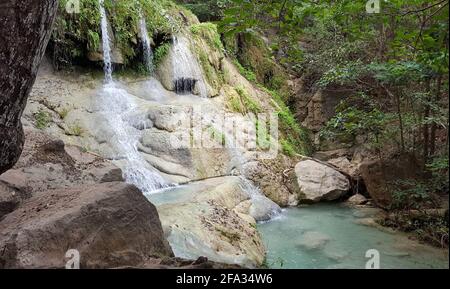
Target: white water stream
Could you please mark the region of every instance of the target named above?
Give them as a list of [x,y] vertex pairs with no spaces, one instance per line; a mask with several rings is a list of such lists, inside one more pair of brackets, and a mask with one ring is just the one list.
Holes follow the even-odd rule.
[[202,97],[206,98],[208,95],[207,87],[203,77],[203,73],[194,54],[191,52],[189,40],[183,36],[178,36],[174,37],[171,50],[173,54],[172,59],[172,66],[175,89],[176,92],[182,94],[189,94],[195,91]]
[[144,61],[148,72],[152,73],[154,69],[153,58],[153,52],[151,48],[151,46],[150,39],[148,34],[146,21],[142,14],[141,13],[139,24],[143,47],[144,55]]
[[105,133],[110,136],[109,142],[113,147],[118,157],[118,164],[122,168],[125,180],[130,183],[135,185],[145,193],[150,193],[168,185],[158,172],[157,170],[150,166],[137,149],[137,145],[142,133],[137,128],[139,123],[145,126],[146,118],[145,114],[140,113],[139,108],[132,95],[113,81],[112,74],[111,52],[110,41],[108,33],[108,22],[106,16],[106,12],[103,5],[103,0],[99,0],[100,6],[101,24],[104,62],[105,82],[99,94],[98,100],[102,115],[106,121]]

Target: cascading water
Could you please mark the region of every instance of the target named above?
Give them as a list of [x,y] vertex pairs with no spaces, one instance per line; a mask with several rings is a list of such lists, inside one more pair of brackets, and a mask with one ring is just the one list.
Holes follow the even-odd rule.
[[[241,189],[248,194],[252,202],[252,205],[250,209],[250,213],[258,221],[267,221],[280,214],[282,210],[278,205],[266,197],[256,185],[246,177],[246,171],[245,164],[247,163],[247,159],[244,154],[240,149],[238,141],[234,138],[230,132],[216,126],[211,118],[209,121],[214,129],[223,133],[225,140],[225,146],[232,158],[232,162],[233,168],[241,180]],[[257,211],[263,212],[270,211],[270,214],[259,215]]]
[[147,28],[146,21],[142,14],[140,16],[140,23],[139,21],[140,31],[142,36],[142,40],[144,55],[144,59],[148,72],[152,72],[154,70],[153,59],[153,52],[151,48],[150,37],[149,39]]
[[109,139],[108,140],[117,156],[116,160],[118,164],[123,170],[125,180],[130,183],[135,185],[145,193],[150,193],[168,185],[157,171],[146,162],[137,149],[137,145],[141,136],[141,131],[136,128],[140,126],[139,123],[145,123],[145,114],[139,113],[139,107],[131,95],[125,90],[121,88],[114,82],[112,77],[111,54],[111,50],[108,32],[108,23],[106,17],[106,13],[103,4],[103,0],[99,0],[100,6],[102,37],[104,59],[105,83],[99,95],[98,102],[101,114],[104,118],[106,124],[103,128]]
[[204,80],[202,71],[197,61],[197,59],[190,50],[190,44],[188,39],[182,36],[174,36],[173,45],[171,49],[173,54],[172,59],[172,65],[175,91],[179,94],[191,94],[197,91],[201,97],[208,97],[208,92],[206,84]]
[[112,70],[111,53],[110,40],[108,30],[108,23],[104,6],[104,0],[99,0],[100,11],[101,21],[102,43],[103,49],[104,69],[105,73],[105,80],[107,83],[112,81]]

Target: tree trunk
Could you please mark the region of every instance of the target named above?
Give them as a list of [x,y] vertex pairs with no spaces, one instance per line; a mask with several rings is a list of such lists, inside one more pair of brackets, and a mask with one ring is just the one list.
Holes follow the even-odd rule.
[[51,29],[56,13],[58,5],[58,0],[1,0],[0,5],[0,174],[11,168],[17,162],[23,148],[24,136],[22,125],[20,120],[30,91],[34,83],[39,65],[51,34]]
[[[436,134],[437,126],[436,122],[433,122],[431,126],[430,146],[430,155],[433,157],[435,155],[436,151]],[[441,74],[439,74],[437,81],[437,85],[436,92],[434,96],[434,103],[437,104],[439,103],[441,92],[442,83],[442,79],[443,75]]]
[[424,116],[423,118],[425,123],[423,125],[423,155],[424,163],[428,163],[429,151],[430,136],[429,133],[429,125],[427,122],[430,115],[430,111],[431,93],[431,79],[427,79],[426,84],[426,90],[429,95],[427,97],[425,106],[424,111]]

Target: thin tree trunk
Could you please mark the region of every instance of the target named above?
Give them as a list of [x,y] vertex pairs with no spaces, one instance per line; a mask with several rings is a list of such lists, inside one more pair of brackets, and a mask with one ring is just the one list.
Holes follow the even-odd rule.
[[431,91],[430,85],[431,87],[430,81],[432,80],[428,79],[427,78],[426,86],[426,90],[429,95],[428,96],[426,100],[427,102],[425,105],[424,111],[424,115],[423,134],[423,158],[425,163],[427,163],[429,155],[429,148],[430,138],[429,129],[429,125],[427,122],[427,118],[429,118],[430,114],[430,107],[429,102],[431,102]]
[[400,135],[400,151],[404,153],[406,149],[404,137],[404,127],[402,114],[401,107],[401,98],[399,93],[398,93],[394,95],[387,87],[382,84],[380,84],[382,88],[383,88],[390,98],[395,100],[396,102],[397,115],[399,123]]
[[[436,149],[436,133],[437,127],[436,122],[433,122],[431,126],[430,146],[430,155],[433,156],[435,155]],[[442,74],[439,74],[437,82],[437,86],[436,91],[434,98],[434,102],[437,104],[440,98],[442,83]]]
[[39,65],[51,34],[51,29],[56,13],[58,5],[58,0],[1,0],[0,5],[0,174],[12,167],[17,161],[22,151],[24,139],[23,129],[20,120],[30,91],[34,83]]
[[401,104],[401,98],[399,94],[396,95],[397,105],[397,111],[399,123],[400,133],[401,147],[401,151],[404,152],[405,150],[404,130],[403,117],[402,118]]

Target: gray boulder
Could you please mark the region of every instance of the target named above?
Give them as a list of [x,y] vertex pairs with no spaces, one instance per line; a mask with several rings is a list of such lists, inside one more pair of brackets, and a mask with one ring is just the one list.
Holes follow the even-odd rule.
[[65,254],[70,249],[78,250],[80,254],[80,268],[111,268],[125,266],[143,266],[147,260],[153,257],[172,257],[173,253],[165,238],[156,209],[142,194],[136,187],[119,182],[113,182],[91,186],[40,192],[25,202],[17,209],[5,217],[0,223],[0,268],[64,268],[67,261]]
[[300,189],[300,196],[299,198],[301,202],[310,202],[331,201],[336,200],[344,196],[350,190],[350,184],[348,179],[342,174],[331,167],[313,160],[307,159],[299,162],[295,167],[295,172],[297,179],[297,183]]

